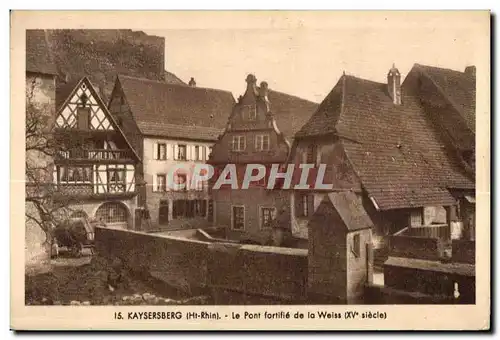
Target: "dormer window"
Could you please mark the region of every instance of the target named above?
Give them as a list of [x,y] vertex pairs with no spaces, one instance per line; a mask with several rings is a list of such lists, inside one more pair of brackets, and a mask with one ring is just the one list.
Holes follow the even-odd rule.
[[254,105],[244,105],[242,108],[242,116],[244,120],[256,120],[257,114],[256,106]]

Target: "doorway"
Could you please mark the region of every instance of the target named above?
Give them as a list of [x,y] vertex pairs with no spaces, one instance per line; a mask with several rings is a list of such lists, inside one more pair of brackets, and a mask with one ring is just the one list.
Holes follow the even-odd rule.
[[159,211],[159,223],[160,225],[164,225],[168,224],[169,220],[169,207],[168,200],[160,200]]

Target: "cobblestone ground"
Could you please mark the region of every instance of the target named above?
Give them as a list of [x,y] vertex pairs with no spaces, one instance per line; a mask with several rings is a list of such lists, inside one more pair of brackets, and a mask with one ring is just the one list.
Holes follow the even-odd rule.
[[156,281],[152,278],[138,277],[132,274],[122,267],[119,260],[113,263],[98,257],[86,255],[80,258],[68,258],[62,257],[53,260],[49,263],[26,267],[25,280],[26,284],[25,293],[25,304],[30,305],[168,305],[189,304],[194,305],[207,304],[210,299],[206,296],[189,296],[183,292]]

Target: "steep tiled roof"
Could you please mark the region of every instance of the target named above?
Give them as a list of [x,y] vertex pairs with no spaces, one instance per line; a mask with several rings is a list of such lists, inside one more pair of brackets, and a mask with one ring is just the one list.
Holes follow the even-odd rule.
[[403,105],[394,105],[387,93],[386,84],[379,83],[344,75],[326,98],[312,117],[297,134],[297,138],[332,133],[339,134],[346,154],[364,188],[374,199],[381,210],[432,205],[453,205],[455,201],[447,189],[453,188],[474,189],[474,181],[465,174],[456,158],[450,155],[440,138],[439,133],[426,114],[413,90],[403,84]]
[[416,64],[416,66],[420,69],[437,85],[444,95],[463,116],[469,128],[475,132],[475,113],[476,91],[475,76],[468,73],[454,70],[435,67]]
[[214,141],[218,140],[219,135],[223,133],[223,129],[199,126],[189,126],[165,123],[161,122],[139,121],[137,125],[143,134],[153,136],[167,136],[171,138],[188,139],[199,140]]
[[338,226],[340,219],[343,223],[345,228],[349,231],[355,231],[365,229],[373,228],[373,223],[369,217],[355,193],[347,191],[341,192],[333,192],[325,195],[322,201],[314,213],[313,217],[311,219],[310,224],[314,225],[316,223],[323,225]]
[[45,30],[26,30],[26,72],[32,72],[53,75],[57,75],[57,70],[53,59],[48,40],[46,38]]
[[[185,138],[213,140],[214,136],[226,126],[227,117],[230,113],[234,104],[234,98],[230,92],[220,90],[172,84],[120,75],[118,78],[125,95],[126,100],[142,133],[146,135],[160,135],[166,137],[180,136]],[[200,135],[190,135],[189,131]]]
[[165,69],[164,75],[165,81],[166,83],[182,85],[188,85],[184,82],[173,73],[166,70]]
[[336,132],[335,126],[340,115],[342,100],[342,78],[335,86],[318,107],[317,109],[311,117],[298,131],[295,136],[297,138],[308,136],[317,136]]
[[298,97],[280,92],[269,90],[268,95],[271,110],[277,123],[277,127],[284,135],[288,139],[292,141],[297,131],[308,121],[312,114],[316,111],[318,104]]

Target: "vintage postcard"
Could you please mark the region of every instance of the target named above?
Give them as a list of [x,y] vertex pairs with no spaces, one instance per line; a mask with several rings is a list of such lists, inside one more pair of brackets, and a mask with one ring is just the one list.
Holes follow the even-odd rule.
[[11,16],[11,255],[11,328],[17,330],[485,330],[490,328],[490,17],[489,11],[390,11],[88,12],[12,11]]

